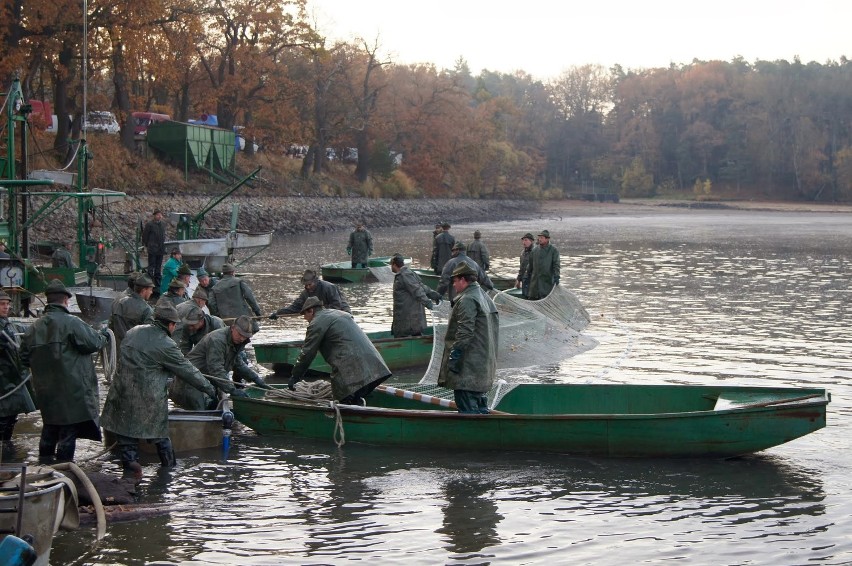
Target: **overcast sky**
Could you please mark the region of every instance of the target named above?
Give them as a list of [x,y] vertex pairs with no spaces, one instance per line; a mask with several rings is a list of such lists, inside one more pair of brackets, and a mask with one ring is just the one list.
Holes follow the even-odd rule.
[[728,61],[739,55],[747,61],[801,58],[803,62],[837,60],[843,55],[852,58],[852,0],[812,0],[803,2],[751,0],[708,0],[701,2],[686,0],[618,0],[585,2],[577,0],[308,0],[308,9],[319,28],[327,37],[349,40],[359,36],[372,42],[378,36],[381,50],[397,64],[432,62],[439,68],[452,68],[459,57],[465,57],[474,75],[485,69],[507,73],[522,69],[541,79],[555,77],[570,66],[596,63],[609,67],[617,62],[626,68],[664,67],[673,63],[688,63],[695,59]]

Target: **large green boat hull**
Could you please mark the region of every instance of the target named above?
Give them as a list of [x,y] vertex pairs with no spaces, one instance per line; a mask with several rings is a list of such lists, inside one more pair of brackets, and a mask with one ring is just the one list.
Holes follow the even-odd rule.
[[[426,365],[431,358],[433,343],[433,327],[426,328],[422,336],[394,338],[389,331],[371,332],[367,335],[382,357],[390,370],[394,371],[400,369]],[[304,342],[300,340],[294,341],[271,343],[254,343],[253,345],[257,362],[263,364],[295,364]],[[322,355],[318,354],[312,363],[310,369],[327,373],[332,370]]]
[[[526,384],[515,387],[496,406],[503,414],[466,415],[410,399],[404,399],[375,392],[368,397],[368,407],[338,405],[339,419],[347,442],[427,448],[466,450],[534,451],[612,457],[703,457],[726,458],[761,451],[790,441],[824,427],[830,394],[820,389],[730,387],[674,385],[572,385]],[[271,393],[265,398],[236,398],[233,405],[236,418],[260,434],[282,434],[333,442],[338,418],[331,404],[315,405],[275,398]]]
[[[350,261],[337,262],[321,265],[321,272],[322,278],[327,281],[341,283],[358,283],[372,278],[371,268],[378,268],[382,267],[389,268],[390,262],[392,258],[388,256],[376,257],[368,259],[368,268],[353,268]],[[412,258],[406,258],[406,263],[410,262]]]

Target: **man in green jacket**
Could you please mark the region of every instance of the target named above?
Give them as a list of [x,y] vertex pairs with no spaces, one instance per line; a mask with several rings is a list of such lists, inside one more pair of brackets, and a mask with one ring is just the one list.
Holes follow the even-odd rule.
[[468,248],[467,255],[472,259],[486,272],[490,266],[490,256],[489,251],[485,243],[481,241],[481,233],[479,230],[475,230],[474,234],[474,240]]
[[[210,332],[190,351],[187,358],[212,384],[217,390],[235,396],[246,396],[245,392],[237,388],[237,383],[243,380],[252,381],[260,387],[269,388],[260,376],[246,365],[245,359],[241,354],[254,332],[252,322],[247,316],[240,316],[229,326]],[[179,406],[188,410],[208,410],[216,407],[218,400],[215,395],[212,397],[175,380],[169,387],[170,398]],[[228,377],[228,371],[233,371],[233,380]]]
[[99,405],[98,383],[92,355],[104,347],[108,339],[105,331],[98,332],[68,311],[68,304],[71,294],[59,280],[52,280],[45,289],[47,303],[45,313],[27,331],[22,340],[21,359],[24,366],[31,368],[36,406],[40,409],[43,424],[39,448],[39,461],[49,463],[55,459],[61,461],[73,461],[77,438],[101,441],[101,433],[98,425]]
[[373,243],[371,234],[365,228],[363,223],[358,223],[355,230],[350,235],[347,248],[347,252],[351,257],[351,267],[356,268],[360,267],[364,268],[368,267],[369,258],[373,252]]
[[235,276],[235,267],[227,262],[222,268],[223,276],[208,293],[208,308],[212,314],[230,322],[228,319],[235,319],[242,315],[252,315],[261,316],[261,311],[250,285],[242,279]]
[[147,271],[150,278],[158,286],[161,282],[162,273],[161,271],[165,249],[165,242],[166,230],[163,221],[163,213],[159,210],[154,210],[151,218],[144,226],[141,237],[141,244],[146,247],[147,257]]
[[134,327],[127,333],[121,351],[121,368],[112,383],[104,405],[102,420],[103,428],[115,433],[124,470],[141,476],[141,467],[138,461],[138,446],[141,439],[155,443],[162,467],[172,467],[177,463],[169,436],[168,421],[168,383],[175,377],[181,382],[199,390],[204,395],[215,397],[215,389],[183,355],[170,337],[179,319],[177,312],[173,305],[164,303],[157,306],[153,323]]
[[3,443],[3,460],[7,459],[6,452],[14,453],[14,448],[11,443],[15,425],[19,414],[35,411],[35,406],[32,400],[29,389],[32,385],[27,382],[30,373],[23,368],[20,358],[20,339],[18,335],[22,329],[8,320],[11,304],[11,297],[4,291],[0,289],[0,398],[0,439]]
[[528,299],[537,300],[547,297],[555,286],[559,284],[560,276],[560,257],[559,252],[550,242],[550,235],[548,230],[544,230],[538,234],[538,245],[532,250],[526,272],[529,277],[529,290]]
[[520,267],[515,284],[515,288],[520,288],[524,298],[527,298],[529,294],[529,275],[527,271],[535,239],[531,233],[526,233],[521,239],[523,247],[519,262],[520,262]]
[[177,308],[178,314],[181,319],[180,328],[175,330],[172,335],[174,340],[184,355],[188,355],[193,348],[206,336],[211,332],[225,327],[224,322],[218,317],[204,313],[201,307],[194,300],[180,304]]
[[402,256],[396,254],[391,261],[391,269],[395,274],[393,286],[393,317],[391,330],[393,337],[420,336],[427,327],[425,308],[432,310],[436,304],[440,304],[441,298],[439,294],[424,285],[417,274],[406,265]]
[[184,282],[177,278],[174,278],[169,284],[167,293],[163,295],[159,298],[158,303],[163,302],[169,302],[175,307],[190,300],[186,296],[186,286]]
[[179,248],[173,248],[170,253],[170,257],[166,262],[162,269],[162,276],[159,288],[159,293],[164,294],[168,291],[169,285],[177,276],[179,270],[182,265],[182,254]]
[[69,241],[65,241],[63,245],[56,248],[51,256],[53,268],[77,268],[73,261],[70,251],[73,244]]
[[315,271],[309,270],[305,270],[301,280],[304,288],[298,297],[289,305],[276,310],[269,318],[273,320],[277,319],[279,315],[292,314],[296,314],[301,312],[305,303],[309,297],[316,297],[325,308],[339,310],[351,313],[350,307],[343,294],[335,284],[319,279]]
[[133,291],[128,294],[117,299],[113,302],[109,326],[115,335],[117,352],[120,352],[121,343],[128,331],[135,326],[153,322],[153,309],[147,302],[153,292],[154,283],[147,274],[139,274],[133,281]]
[[491,389],[495,377],[499,329],[498,311],[494,303],[477,283],[477,273],[468,263],[460,263],[452,274],[454,288],[457,293],[446,331],[444,348],[438,380],[438,385],[453,389],[455,401],[460,413],[475,414],[488,414],[486,393]]
[[301,314],[309,324],[307,329],[303,347],[294,365],[288,385],[291,390],[295,389],[295,384],[302,380],[316,355],[320,353],[332,368],[330,378],[333,398],[343,404],[364,404],[364,398],[391,375],[383,359],[362,329],[358,326],[351,314],[339,310],[324,309],[319,299],[310,296],[303,305]]

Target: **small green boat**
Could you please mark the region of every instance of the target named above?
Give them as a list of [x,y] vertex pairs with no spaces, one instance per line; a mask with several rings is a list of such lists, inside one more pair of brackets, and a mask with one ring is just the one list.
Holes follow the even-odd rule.
[[[440,280],[440,275],[435,274],[434,271],[426,269],[413,269],[414,272],[417,273],[423,283],[432,290],[437,290]],[[495,290],[500,291],[506,290],[514,288],[515,282],[515,278],[503,276],[489,275]]]
[[[375,257],[368,259],[368,268],[355,268],[351,267],[351,260],[344,261],[325,264],[321,266],[321,274],[323,279],[331,282],[354,283],[361,282],[367,280],[378,280],[370,269],[381,268],[389,268],[390,262],[392,258],[389,256]],[[406,263],[410,263],[411,258],[405,258]]]
[[[519,384],[512,389],[495,405],[501,414],[464,415],[443,407],[374,391],[367,399],[367,406],[335,405],[328,402],[307,403],[282,398],[280,392],[250,391],[250,397],[233,399],[235,418],[260,434],[284,434],[333,442],[336,427],[341,427],[347,442],[426,448],[469,450],[532,451],[612,457],[702,457],[725,458],[761,451],[790,441],[825,427],[830,394],[825,389],[740,387],[732,386],[574,384]],[[397,384],[397,388],[416,389],[416,385]]]
[[[366,334],[383,358],[389,369],[394,370],[411,367],[425,366],[431,358],[433,342],[433,328],[427,327],[422,336],[397,338],[393,337],[390,331],[371,332]],[[271,343],[253,343],[257,363],[268,364],[294,364],[304,344],[302,340]],[[324,372],[330,372],[331,368],[322,356],[318,354],[309,369]]]

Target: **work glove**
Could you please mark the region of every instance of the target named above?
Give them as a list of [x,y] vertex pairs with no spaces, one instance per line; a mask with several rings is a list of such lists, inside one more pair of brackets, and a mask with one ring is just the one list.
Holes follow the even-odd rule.
[[291,376],[289,380],[288,381],[288,389],[292,391],[295,391],[295,386],[300,380],[301,382],[301,378],[296,376]]
[[431,301],[426,305],[425,305],[427,309],[432,310],[435,308],[435,304]]
[[261,377],[255,374],[253,381],[257,387],[264,389],[268,390],[273,388],[267,384]]
[[274,320],[273,321],[278,319],[278,315],[277,313],[273,313],[268,316],[268,317],[270,320]]
[[238,397],[243,398],[249,397],[248,396],[248,394],[242,389],[236,389],[230,393],[230,396],[234,398]]
[[464,352],[461,348],[455,348],[455,347],[451,349],[448,360],[448,368],[450,372],[456,373],[460,373],[462,368]]
[[554,286],[559,285],[560,280],[559,277],[555,277],[553,280],[554,282]]
[[351,256],[352,248],[350,247],[346,247],[347,255]]

